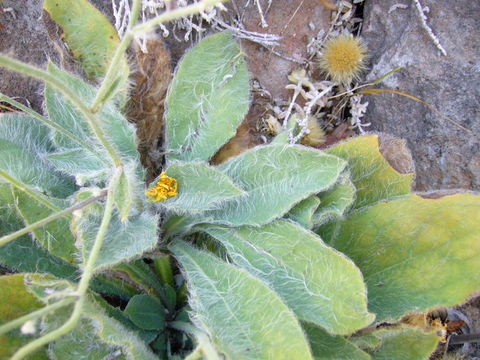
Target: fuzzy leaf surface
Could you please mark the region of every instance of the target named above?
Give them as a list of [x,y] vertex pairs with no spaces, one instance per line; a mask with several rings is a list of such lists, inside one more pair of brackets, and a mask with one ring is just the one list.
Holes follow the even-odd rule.
[[210,226],[201,227],[209,234],[219,240],[226,249],[232,261],[269,285],[286,303],[300,319],[317,324],[333,334],[348,334],[368,325],[374,320],[374,315],[368,312],[365,286],[362,275],[353,262],[337,251],[325,245],[317,235],[294,223],[284,220],[278,220],[261,227],[247,227],[231,228]]
[[[156,244],[158,240],[157,235],[157,229],[158,217],[145,214],[130,218],[127,222],[122,222],[118,214],[114,214],[110,223],[95,265],[95,270],[102,269],[139,256],[148,250],[152,249]],[[92,212],[87,212],[78,220],[74,226],[78,239],[81,243],[81,252],[84,263],[87,261],[101,222],[101,213]]]
[[[45,90],[45,101],[50,119],[59,125],[73,133],[101,153],[103,151],[86,120],[73,104],[59,92],[47,84]],[[130,160],[138,157],[135,142],[135,133],[132,125],[129,124],[114,104],[108,103],[102,109],[95,117],[99,126],[102,128],[105,135],[123,157]],[[53,63],[49,63],[47,68],[48,72],[64,83],[84,104],[89,104],[92,102],[96,92],[95,88],[76,77],[56,67]],[[68,138],[56,132],[54,139],[56,146],[62,150],[76,150],[81,149],[80,145]],[[107,159],[106,155],[102,159]]]
[[428,333],[416,328],[406,328],[386,330],[381,330],[374,332],[375,336],[381,340],[381,344],[374,349],[366,350],[372,355],[372,359],[377,360],[402,360],[406,359],[411,360],[423,360],[428,359],[430,354],[434,351],[440,338],[434,333]]
[[[76,267],[53,255],[46,250],[35,241],[28,235],[24,235],[0,247],[0,264],[20,272],[28,272],[51,273],[59,277],[66,278],[73,280],[76,276]],[[8,184],[0,184],[0,237],[18,230],[24,227],[24,223],[17,211],[15,200],[13,195],[12,186]]]
[[168,93],[166,101],[166,119],[167,149],[172,153],[167,153],[167,160],[179,160],[188,161],[199,160],[208,161],[217,151],[224,144],[235,135],[238,126],[244,118],[249,106],[249,79],[246,64],[240,48],[230,32],[222,32],[207,37],[201,41],[188,52],[181,61]]
[[[71,194],[74,190],[74,185],[72,181],[56,171],[50,164],[44,160],[43,155],[53,150],[53,146],[48,137],[48,130],[33,119],[27,116],[13,113],[15,114],[8,114],[0,115],[0,170],[4,171],[11,177],[31,190],[41,191],[54,196],[61,197],[65,197]],[[7,181],[0,177],[0,183]]]
[[[80,63],[87,76],[92,80],[100,76],[103,76],[114,53],[119,43],[119,38],[115,29],[104,15],[86,0],[44,0],[44,9],[48,12],[50,16],[63,30],[64,39],[73,55]],[[123,56],[122,63],[123,67],[126,66],[126,58]]]
[[296,204],[310,196],[330,188],[335,182],[346,163],[339,158],[314,149],[296,145],[267,145],[254,148],[232,158],[217,167],[231,178],[240,187],[247,192],[245,196],[225,203],[221,210],[207,212],[208,221],[236,226],[243,225],[249,225],[260,226],[284,215]]
[[357,190],[355,201],[351,209],[356,209],[376,202],[382,200],[390,199],[394,197],[409,194],[411,190],[411,186],[413,179],[413,173],[403,174],[396,171],[387,161],[379,151],[378,135],[373,134],[371,135],[359,136],[325,150],[325,152],[338,156],[348,162],[348,168],[351,174],[351,179]]
[[[26,290],[24,283],[24,274],[15,274],[11,275],[5,275],[0,277],[0,326],[15,319],[37,310],[43,307],[42,303]],[[8,359],[22,346],[35,339],[35,335],[23,335],[18,328],[0,336],[0,359]],[[27,357],[26,360],[48,360],[45,348],[41,348],[38,352]],[[37,326],[37,335],[39,330]]]
[[121,350],[117,347],[107,344],[101,342],[96,335],[94,325],[90,319],[80,319],[78,325],[71,331],[57,340],[51,345],[49,350],[54,359],[63,360],[96,360],[108,358],[109,355],[120,353],[119,357],[115,356],[114,360],[125,360],[125,356],[121,355]]
[[371,358],[367,353],[363,351],[355,345],[341,336],[332,336],[325,331],[311,324],[306,323],[302,323],[303,328],[306,333],[309,340],[314,358],[320,360],[370,360]]
[[178,184],[178,195],[175,197],[171,197],[161,203],[166,207],[177,212],[198,212],[206,210],[219,205],[219,203],[244,194],[242,190],[236,186],[228,176],[213,167],[209,166],[205,163],[197,162],[191,163],[173,163],[167,169],[168,176],[175,178]]
[[132,188],[131,184],[127,176],[125,171],[123,169],[120,173],[116,175],[117,179],[113,188],[113,192],[114,202],[115,206],[119,212],[121,221],[124,222],[128,217],[129,211],[133,201],[133,197]]
[[[152,360],[156,358],[140,337],[138,332],[133,331],[117,320],[106,314],[104,310],[98,304],[94,303],[93,296],[86,301],[84,312],[80,320],[74,329],[54,342],[50,347],[50,351],[54,359],[63,360],[95,360],[109,358],[124,360]],[[52,330],[62,325],[68,318],[72,310],[71,308],[66,308],[58,311],[52,316],[48,316],[44,321],[43,326]]]
[[196,249],[184,242],[177,241],[170,247],[181,264],[190,286],[190,300],[196,325],[205,330],[219,351],[225,354],[228,359],[236,360],[249,359],[255,360],[270,359],[296,359],[301,354],[302,359],[312,359],[309,347],[298,321],[294,315],[275,293],[259,280],[243,270],[223,262],[219,259],[207,253]]
[[315,195],[307,198],[303,200],[292,208],[286,216],[287,217],[298,223],[307,229],[311,229],[314,226],[313,219],[312,220],[315,211],[320,204],[320,199]]
[[57,169],[73,176],[81,174],[85,176],[94,176],[105,169],[105,164],[91,153],[83,149],[77,149],[48,154],[46,157],[50,164],[51,164]]
[[436,305],[451,305],[461,302],[471,293],[480,287],[480,279],[474,275],[480,273],[480,244],[478,240],[480,233],[480,196],[472,194],[457,194],[429,200],[413,194],[407,197],[385,202],[380,202],[361,211],[353,213],[340,223],[330,245],[349,256],[362,271],[368,287],[369,309],[378,314],[378,320],[396,319],[407,311],[415,310],[420,311]]
[[342,176],[341,180],[331,189],[323,193],[319,194],[320,204],[312,217],[312,221],[315,227],[321,225],[333,219],[339,218],[345,214],[353,203],[355,199],[355,194],[356,190],[354,185],[348,178],[347,176]]
[[[73,235],[70,230],[70,223],[67,218],[63,217],[50,222],[42,227],[33,230],[33,234],[38,241],[48,252],[65,260],[71,263],[75,263],[76,252],[75,241]],[[37,202],[20,190],[12,189],[15,197],[15,202],[18,212],[22,217],[26,225],[32,224],[53,214],[52,210]],[[57,199],[49,198],[50,201],[63,209],[68,207],[69,203],[61,199]]]

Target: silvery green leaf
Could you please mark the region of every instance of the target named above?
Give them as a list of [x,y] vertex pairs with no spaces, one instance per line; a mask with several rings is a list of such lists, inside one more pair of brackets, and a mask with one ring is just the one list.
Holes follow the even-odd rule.
[[243,270],[222,261],[214,256],[193,247],[182,241],[177,241],[172,244],[171,248],[180,263],[189,284],[190,296],[190,304],[192,308],[192,318],[198,326],[206,332],[219,352],[225,354],[226,358],[232,360],[253,359],[257,360],[284,359],[295,359],[299,357],[306,360],[312,358],[308,344],[297,319],[293,313],[273,291],[258,279]]
[[205,38],[190,50],[181,60],[167,96],[166,105],[167,161],[178,160],[188,161],[199,160],[208,161],[217,151],[224,144],[235,135],[237,127],[242,121],[249,107],[249,81],[247,68],[242,51],[230,32],[221,32]]

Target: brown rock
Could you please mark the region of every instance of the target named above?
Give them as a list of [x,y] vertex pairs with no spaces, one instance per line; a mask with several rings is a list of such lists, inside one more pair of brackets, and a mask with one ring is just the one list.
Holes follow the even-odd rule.
[[[259,13],[256,7],[251,5],[245,9],[244,24],[247,30],[263,33],[279,35],[283,37],[279,45],[273,48],[277,55],[261,45],[248,41],[243,41],[243,47],[247,55],[248,66],[253,78],[257,79],[264,88],[275,98],[288,99],[292,92],[284,88],[288,84],[287,75],[305,61],[307,56],[306,49],[308,42],[322,29],[327,31],[330,24],[330,11],[317,0],[274,0],[265,17],[268,27],[262,27]],[[237,1],[237,7],[243,9],[247,0]],[[259,3],[265,12],[267,8],[268,1],[264,0]],[[290,58],[296,61],[285,59]]]
[[[442,56],[422,27],[413,1],[401,1],[410,6],[406,9],[398,9],[388,12],[398,0],[372,0],[365,3],[363,34],[371,55],[372,69],[367,78],[374,79],[398,66],[404,68],[382,81],[384,87],[409,93],[431,103],[444,117],[436,113],[423,104],[401,96],[391,94],[371,95],[367,97],[370,105],[364,121],[373,123],[371,130],[385,132],[407,139],[414,158],[417,171],[416,188],[421,190],[461,188],[480,189],[480,144],[478,135],[480,131],[480,60],[480,1],[421,0],[422,5],[430,7],[427,22],[447,52],[447,56]],[[471,130],[465,130],[449,121],[446,117]]]
[[[22,1],[8,0],[4,0],[0,5],[0,10],[11,8],[13,11],[0,11],[0,52],[8,55],[22,61],[36,66],[42,68],[46,68],[47,59],[58,60],[58,56],[51,42],[41,19],[42,13],[42,0],[26,0]],[[5,69],[0,66],[0,92],[9,96],[26,105],[30,103],[31,107],[37,111],[42,112],[43,92],[43,84],[33,79]]]

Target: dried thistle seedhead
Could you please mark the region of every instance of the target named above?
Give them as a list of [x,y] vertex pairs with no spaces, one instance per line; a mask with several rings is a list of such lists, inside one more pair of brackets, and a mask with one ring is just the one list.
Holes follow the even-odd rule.
[[320,145],[324,143],[326,139],[325,133],[318,121],[313,117],[309,117],[307,127],[308,130],[305,135],[301,138],[300,143],[304,145],[315,147]]
[[323,54],[321,55],[320,66],[332,80],[340,84],[348,84],[359,76],[360,72],[365,68],[365,60],[367,50],[361,39],[350,34],[342,34],[326,41],[323,50]]

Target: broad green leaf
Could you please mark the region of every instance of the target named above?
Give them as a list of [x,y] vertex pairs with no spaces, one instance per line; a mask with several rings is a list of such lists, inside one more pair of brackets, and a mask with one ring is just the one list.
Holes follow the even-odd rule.
[[178,184],[178,195],[175,197],[171,197],[160,203],[167,208],[179,212],[183,212],[194,213],[217,207],[224,201],[245,194],[242,190],[233,184],[232,180],[228,176],[216,169],[200,162],[195,162],[191,163],[174,163],[169,166],[166,171],[168,176],[175,178]]
[[397,196],[409,194],[411,190],[411,186],[413,179],[413,173],[405,174],[401,174],[391,167],[391,166],[379,151],[378,135],[373,134],[357,137],[329,148],[325,152],[340,157],[348,162],[348,168],[351,174],[351,179],[356,188],[356,199],[351,209],[356,209],[376,202],[380,200],[390,199]]
[[249,107],[249,77],[243,54],[240,48],[230,32],[223,32],[207,37],[186,53],[179,65],[167,96],[166,107],[167,159],[188,161],[197,160],[208,161],[217,151],[224,144],[236,134],[236,129],[243,119]]
[[51,254],[42,247],[25,235],[1,247],[0,248],[0,264],[20,272],[33,272],[53,274],[58,277],[73,280],[78,279],[78,269],[73,265]]
[[140,294],[142,295],[137,295],[131,298],[124,311],[132,322],[141,329],[150,330],[163,330],[165,327],[165,309],[158,299],[146,294]]
[[[85,354],[80,354],[81,348],[72,344],[72,353],[68,355],[68,345],[75,341],[75,333],[79,336],[78,341],[84,344],[83,350],[86,354],[85,349],[92,349],[93,353],[103,354],[108,350],[107,355],[113,353],[115,349],[121,349],[119,355],[123,354],[128,360],[152,360],[157,359],[136,333],[117,320],[109,316],[105,310],[97,301],[95,296],[89,293],[85,298],[80,321],[73,330],[74,331],[59,339],[55,343],[62,355],[59,359],[65,360],[74,359],[99,359]],[[69,282],[48,277],[39,277],[34,275],[29,278],[30,291],[47,304],[51,298],[52,291],[63,293],[75,291],[75,285]],[[72,306],[60,309],[50,316],[44,317],[42,325],[46,331],[55,329],[62,325],[71,316]]]
[[429,359],[430,354],[434,351],[440,339],[435,333],[428,333],[416,328],[406,328],[384,330],[380,330],[373,333],[383,341],[380,346],[372,350],[367,350],[372,356],[373,360],[424,360]]
[[[64,39],[73,55],[80,63],[87,76],[91,79],[94,79],[104,75],[111,59],[119,43],[119,38],[115,29],[109,22],[105,16],[86,0],[44,0],[44,8],[49,14],[52,19],[60,26],[63,31]],[[125,55],[122,60],[122,71],[127,68]],[[128,76],[128,72],[124,75]]]
[[49,129],[31,117],[18,112],[0,114],[0,139],[9,141],[25,149],[26,151],[37,154],[45,154],[54,150],[54,147],[49,137]]
[[[100,253],[95,264],[95,270],[97,270],[123,262],[139,256],[148,250],[153,249],[158,240],[157,233],[157,229],[158,217],[144,214],[132,217],[126,222],[122,223],[118,215],[114,214],[109,226],[101,247]],[[102,217],[102,213],[98,214],[94,212],[85,211],[81,218],[76,220],[74,227],[78,240],[81,244],[81,251],[84,263],[88,258],[96,237]]]
[[[42,227],[33,230],[33,234],[38,241],[48,252],[65,260],[71,263],[75,263],[76,253],[75,240],[70,230],[70,223],[67,217],[62,217],[54,221],[50,222]],[[20,190],[13,189],[13,191],[18,212],[24,220],[26,225],[30,225],[55,213],[52,210],[37,202]],[[69,207],[69,203],[61,199],[57,199],[49,198],[50,202],[55,204],[62,209]]]
[[86,303],[84,315],[92,320],[97,330],[96,334],[100,338],[102,342],[122,348],[127,359],[140,360],[156,360],[157,358],[145,344],[136,333],[128,329],[116,320],[106,315],[98,303],[96,303],[92,296]]
[[385,202],[381,202],[352,214],[340,223],[336,238],[330,244],[350,257],[363,273],[368,287],[369,309],[378,314],[378,321],[390,318],[396,319],[407,311],[420,311],[436,305],[451,305],[461,302],[474,291],[480,288],[480,279],[477,275],[480,271],[480,244],[478,240],[480,233],[480,196],[472,194],[457,194],[429,200],[413,194],[407,197]]
[[347,176],[342,176],[339,182],[331,189],[323,193],[319,194],[320,204],[316,210],[312,220],[315,226],[321,225],[331,220],[343,216],[353,203],[355,199],[355,194],[356,190],[354,186]]
[[349,334],[370,324],[374,319],[374,315],[369,313],[367,309],[366,287],[360,272],[353,262],[337,251],[325,245],[317,235],[304,229],[297,224],[284,220],[278,220],[261,227],[244,227],[234,228],[210,226],[201,226],[202,230],[219,240],[226,249],[232,261],[269,285],[302,320],[317,324],[333,334]]
[[51,164],[57,169],[73,176],[77,176],[81,174],[84,176],[89,176],[93,177],[97,174],[105,169],[105,164],[90,152],[83,149],[76,149],[61,152],[48,154],[46,158],[50,164]]
[[[0,325],[1,325],[44,307],[43,304],[27,291],[24,285],[24,274],[15,274],[13,275],[5,275],[0,277]],[[27,335],[21,334],[20,329],[17,329],[0,336],[0,359],[8,359],[22,346],[35,339],[35,335]],[[26,358],[29,360],[49,360],[44,347],[37,352]],[[37,336],[40,330],[36,325]]]
[[[89,144],[98,151],[102,153],[98,140],[93,134],[86,120],[76,107],[59,92],[47,84],[45,90],[45,100],[50,119],[71,132]],[[135,144],[135,134],[132,124],[131,126],[112,102],[105,105],[99,113],[95,115],[95,119],[107,137],[121,155],[129,160],[136,159],[138,156]],[[78,98],[82,102],[87,105],[92,102],[96,92],[95,88],[76,77],[68,73],[61,70],[52,63],[49,63],[47,69],[50,74],[54,76],[73,92]],[[62,150],[77,150],[81,147],[76,143],[62,135],[57,133],[54,138],[55,143],[58,148]]]
[[318,207],[321,201],[317,196],[310,196],[294,206],[286,216],[304,227],[308,229],[312,228],[314,224],[312,218],[315,211]]
[[314,358],[320,360],[368,360],[372,358],[365,352],[360,349],[355,345],[341,336],[332,336],[325,331],[311,324],[306,323],[302,323],[303,328],[307,335]]
[[197,325],[204,329],[220,352],[225,354],[228,359],[236,360],[249,359],[312,359],[309,347],[298,321],[294,315],[273,291],[259,280],[243,270],[230,265],[211,255],[196,249],[184,242],[176,241],[171,247],[182,267],[189,284],[190,294],[190,301],[193,311],[193,316]]
[[[0,264],[20,272],[26,272],[31,273],[35,272],[42,273],[51,273],[58,277],[65,278],[72,280],[77,279],[76,267],[53,255],[40,246],[27,235],[25,235],[8,243],[0,248]],[[0,184],[0,236],[6,235],[24,227],[24,224],[17,212],[11,186],[7,184]]]
[[256,147],[230,159],[217,167],[240,187],[247,192],[246,196],[225,203],[221,209],[207,212],[206,217],[208,221],[232,225],[252,225],[259,226],[282,216],[298,203],[312,195],[330,188],[335,182],[346,164],[343,160],[315,149],[296,145],[268,145]]
[[122,354],[121,350],[118,346],[114,346],[101,342],[96,335],[96,330],[93,322],[89,319],[80,319],[80,320],[76,327],[71,331],[57,340],[50,346],[49,351],[54,357],[54,359],[63,360],[98,360],[107,358],[107,359],[114,355],[119,355],[114,357],[115,360],[120,359],[118,360],[127,359]]
[[[47,130],[33,119],[23,115],[13,114],[11,115],[0,115],[0,170],[12,178],[18,183],[35,191],[41,191],[53,196],[62,197],[70,195],[74,189],[74,185],[72,181],[54,170],[41,156],[52,149],[52,145],[48,139],[48,134]],[[0,184],[8,181],[0,176]]]
[[120,173],[113,175],[117,177],[117,178],[113,186],[113,191],[114,203],[120,215],[120,219],[123,223],[128,219],[129,211],[132,204],[133,198],[133,192],[132,185],[130,181],[127,177],[125,170],[122,167]]
[[[92,294],[93,297],[96,303],[105,311],[105,315],[114,319],[120,322],[124,326],[129,329],[137,333],[137,334],[144,342],[148,344],[152,342],[156,337],[158,335],[158,331],[153,331],[143,330],[135,325],[130,319],[128,315],[123,311],[119,308],[111,305],[101,296]],[[139,293],[135,295],[140,295]]]

